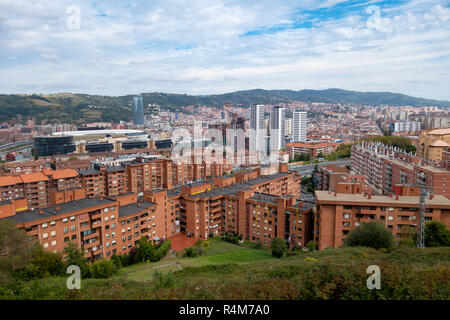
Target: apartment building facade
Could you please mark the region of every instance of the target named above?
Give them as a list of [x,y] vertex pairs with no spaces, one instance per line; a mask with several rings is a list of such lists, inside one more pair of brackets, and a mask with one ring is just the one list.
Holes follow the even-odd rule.
[[353,146],[351,154],[351,169],[352,173],[365,176],[368,184],[373,188],[376,193],[383,194],[389,194],[393,192],[393,186],[397,184],[403,184],[424,185],[433,188],[432,194],[439,195],[450,196],[450,172],[446,168],[433,165],[428,161],[424,161],[418,157],[413,155],[404,153],[400,150],[377,143],[369,142],[363,142],[362,144]]
[[326,156],[336,151],[336,150],[340,143],[327,142],[315,143],[291,142],[291,143],[286,144],[286,151],[288,152],[290,160],[294,159],[297,155],[308,154],[314,159],[320,155]]
[[[353,194],[339,193],[327,191],[316,191],[317,205],[317,212],[314,218],[314,241],[319,251],[328,247],[335,248],[342,246],[343,241],[350,231],[359,226],[364,222],[378,221],[382,223],[391,230],[396,241],[400,240],[403,232],[402,227],[417,228],[419,216],[419,196],[390,195],[392,196],[374,196],[363,193],[359,194]],[[438,220],[450,227],[450,201],[445,197],[441,195],[435,195],[426,200],[426,204],[425,221]]]

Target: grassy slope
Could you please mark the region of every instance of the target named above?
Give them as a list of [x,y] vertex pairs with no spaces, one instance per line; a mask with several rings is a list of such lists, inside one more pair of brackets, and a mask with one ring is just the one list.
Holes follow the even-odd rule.
[[[90,279],[82,281],[81,291],[67,290],[65,286],[66,278],[36,280],[25,284],[20,293],[11,294],[9,298],[34,299],[209,299],[450,299],[450,248],[403,248],[387,253],[367,248],[345,248],[334,250],[330,249],[319,252],[300,252],[294,256],[278,259],[272,258],[267,251],[250,249],[219,242],[213,245],[207,255],[197,258],[184,258],[168,257],[157,263],[139,264],[122,269],[120,274],[108,280],[100,280]],[[366,268],[373,263],[381,267],[382,290],[367,290],[366,285],[367,276]],[[163,265],[178,261],[183,267],[182,271],[175,265],[158,268],[162,275],[154,277],[154,267]]]

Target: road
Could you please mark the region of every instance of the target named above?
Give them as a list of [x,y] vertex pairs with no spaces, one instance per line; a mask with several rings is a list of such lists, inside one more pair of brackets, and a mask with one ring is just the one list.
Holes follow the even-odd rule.
[[[316,164],[309,164],[307,165],[289,166],[289,170],[295,171],[299,173],[303,176],[307,176],[311,174]],[[319,163],[317,164],[319,167],[328,165],[333,164],[341,166],[344,166],[350,163],[350,160],[339,160],[337,161],[332,161]]]

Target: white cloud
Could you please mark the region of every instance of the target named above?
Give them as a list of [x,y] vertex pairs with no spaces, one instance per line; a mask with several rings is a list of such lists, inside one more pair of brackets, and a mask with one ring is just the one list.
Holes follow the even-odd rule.
[[[67,8],[73,1],[50,2],[46,1],[0,0],[0,82],[3,93],[41,92],[45,93],[66,91],[116,95],[157,91],[202,94],[226,92],[251,88],[292,89],[336,87],[369,91],[395,91],[418,96],[450,100],[450,94],[446,85],[450,80],[450,10],[444,1],[425,1],[415,0],[396,7],[380,5],[381,15],[373,26],[367,23],[368,15],[364,10],[371,5],[378,5],[376,0],[352,7],[361,9],[346,15],[331,15],[312,28],[282,28],[292,25],[296,16],[302,16],[302,10],[311,11],[322,8],[333,10],[332,6],[346,2],[341,0],[317,1],[251,1],[144,1],[129,3],[124,1],[92,3],[85,0],[76,2],[81,10],[80,30],[67,30]],[[279,30],[243,37],[248,32],[279,27]]]

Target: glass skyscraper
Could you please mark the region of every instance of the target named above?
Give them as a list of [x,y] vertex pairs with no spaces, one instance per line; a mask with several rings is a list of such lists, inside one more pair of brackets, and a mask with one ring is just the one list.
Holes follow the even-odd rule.
[[143,102],[143,98],[141,97],[133,97],[133,123],[136,125],[140,125],[144,124],[144,115]]

